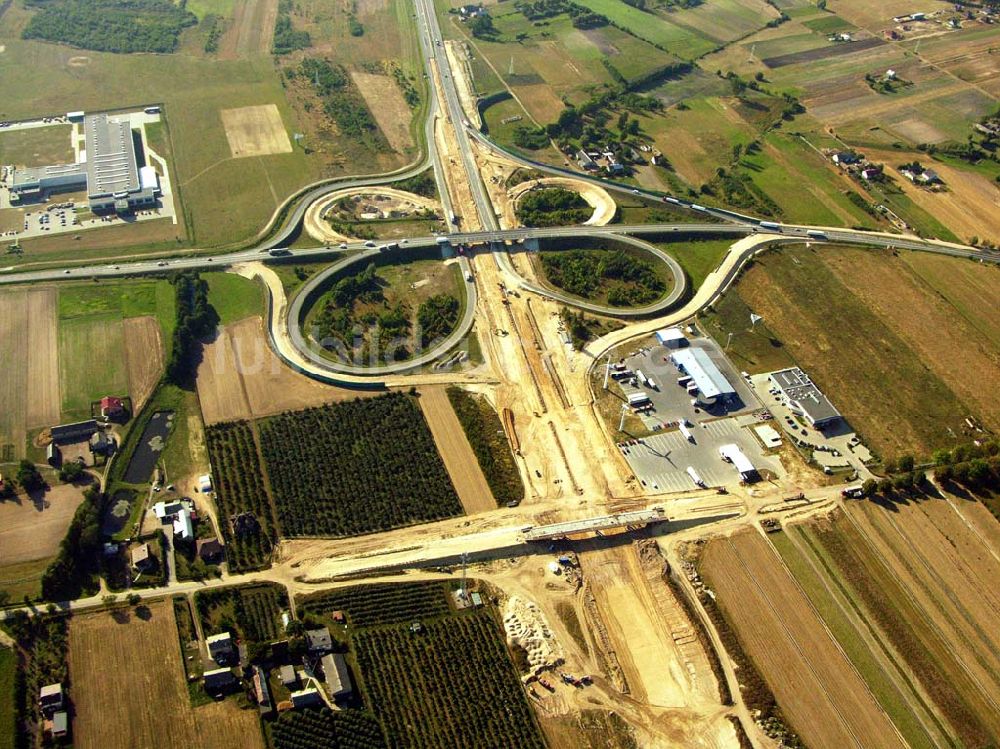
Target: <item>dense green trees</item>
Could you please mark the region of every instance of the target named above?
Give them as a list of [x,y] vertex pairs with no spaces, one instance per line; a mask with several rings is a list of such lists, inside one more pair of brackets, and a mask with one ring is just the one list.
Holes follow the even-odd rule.
[[307,48],[311,46],[311,39],[308,32],[294,29],[290,15],[293,8],[292,0],[280,0],[276,17],[272,45],[272,51],[275,55],[286,54],[298,50]]
[[197,367],[198,360],[197,354],[198,339],[207,335],[213,331],[218,322],[218,315],[208,301],[208,284],[195,272],[183,272],[173,277],[171,281],[175,288],[175,308],[176,320],[170,357],[166,365],[165,374],[166,380],[171,383],[181,385],[189,381]]
[[447,392],[452,406],[470,444],[497,503],[502,505],[513,501],[518,502],[524,497],[524,487],[499,417],[483,396],[474,395],[457,387],[450,387]]
[[168,0],[26,0],[25,6],[38,9],[25,28],[22,36],[26,39],[41,39],[93,50],[118,53],[147,52],[169,53],[175,51],[180,33],[186,28],[197,23],[196,16]]
[[333,590],[309,596],[299,604],[299,610],[307,614],[323,615],[336,610],[346,612],[350,626],[359,627],[404,623],[447,615],[450,610],[441,583],[437,582],[370,584]]
[[517,208],[517,216],[525,226],[539,227],[579,224],[588,219],[593,210],[589,205],[578,193],[560,188],[546,188],[537,190],[531,190],[522,197]]
[[387,145],[363,98],[357,90],[345,68],[331,63],[327,59],[306,57],[294,68],[286,69],[285,74],[291,78],[301,76],[307,79],[323,102],[323,111],[336,122],[342,134],[358,139],[373,148]]
[[45,488],[46,484],[37,467],[29,460],[22,459],[19,463],[16,475],[16,481],[26,492],[30,493],[39,491]]
[[269,566],[271,551],[277,539],[275,523],[251,426],[244,421],[209,426],[206,430],[206,443],[212,467],[220,513],[220,527],[226,546],[227,561],[231,572],[241,572]]
[[414,399],[398,392],[374,398],[361,399],[271,417],[259,423],[261,448],[283,534],[290,536],[345,536],[371,532],[458,515],[463,511],[425,420]]
[[422,346],[426,346],[436,340],[442,340],[452,333],[457,323],[461,305],[458,299],[449,294],[438,294],[427,299],[418,307],[417,320],[419,326]]
[[612,306],[636,306],[651,303],[666,291],[666,284],[651,264],[620,250],[611,251],[593,250],[571,250],[559,252],[546,252],[541,255],[543,268],[550,283],[572,294],[585,298],[595,298],[606,292],[608,304]]
[[490,747],[494,749],[540,749],[545,746],[522,685],[512,663],[500,628],[491,609],[482,609],[422,622],[422,632],[411,633],[406,623],[361,629],[352,633],[352,643],[363,678],[368,705],[381,722],[389,748],[430,749],[440,747]]

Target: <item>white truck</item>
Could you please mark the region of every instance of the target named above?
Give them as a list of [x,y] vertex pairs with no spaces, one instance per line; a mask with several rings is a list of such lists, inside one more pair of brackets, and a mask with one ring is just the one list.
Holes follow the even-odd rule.
[[686,471],[694,483],[699,487],[703,488],[707,485],[693,466],[687,466]]
[[686,420],[682,419],[679,423],[679,430],[689,442],[696,443],[693,433],[690,430],[687,424]]

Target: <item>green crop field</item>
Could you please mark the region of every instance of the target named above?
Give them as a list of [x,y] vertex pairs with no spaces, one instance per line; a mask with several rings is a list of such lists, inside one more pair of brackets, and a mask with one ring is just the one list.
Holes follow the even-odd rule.
[[125,362],[124,339],[122,321],[127,318],[148,315],[158,318],[161,330],[161,339],[169,349],[174,323],[173,287],[166,281],[105,281],[98,284],[61,286],[58,293],[58,356],[64,418],[84,418],[90,416],[90,403],[105,395],[127,393],[129,385]]
[[121,319],[113,315],[92,315],[59,321],[59,358],[63,413],[70,418],[78,419],[90,417],[90,403],[108,394],[121,394],[127,392],[128,384],[124,361],[124,339]]
[[[452,585],[437,583],[360,585],[300,598],[297,603],[305,621],[331,625],[338,640],[345,637],[349,648],[346,657],[358,681],[365,709],[377,719],[386,746],[418,749],[455,746],[531,749],[545,745],[505,642],[497,611],[490,605],[456,612],[449,602]],[[346,613],[349,628],[333,627],[327,614],[334,609]],[[360,746],[379,745],[372,736]],[[303,744],[281,743],[280,749]],[[318,735],[310,746],[318,746]]]
[[15,701],[15,677],[17,666],[16,658],[12,650],[5,647],[0,647],[0,749],[13,749],[17,746],[18,728],[15,723],[16,708]]
[[657,245],[672,255],[682,267],[689,277],[693,291],[701,285],[707,275],[717,268],[733,243],[732,239],[713,239],[663,243]]
[[615,24],[637,37],[660,47],[682,59],[694,59],[714,49],[716,44],[706,37],[674,23],[661,16],[654,16],[617,0],[579,0],[579,4],[605,16]]
[[209,286],[208,301],[218,314],[220,325],[227,325],[254,315],[262,315],[264,311],[264,291],[260,282],[230,273],[208,273],[203,276]]

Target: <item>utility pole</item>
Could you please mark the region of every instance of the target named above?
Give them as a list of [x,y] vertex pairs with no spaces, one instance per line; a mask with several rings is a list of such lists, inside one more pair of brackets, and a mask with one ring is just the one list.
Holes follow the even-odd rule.
[[627,404],[622,404],[621,416],[618,431],[623,433],[624,429],[624,425],[626,413],[628,408]]
[[462,570],[462,578],[459,596],[463,601],[467,600],[467,569],[468,555],[466,552],[462,552],[461,556]]
[[606,368],[603,385],[603,388],[606,392],[608,388],[609,375],[610,371],[611,359],[610,353],[606,363]]
[[733,332],[729,332],[728,334],[726,347],[725,348],[726,351],[728,351],[733,335]]

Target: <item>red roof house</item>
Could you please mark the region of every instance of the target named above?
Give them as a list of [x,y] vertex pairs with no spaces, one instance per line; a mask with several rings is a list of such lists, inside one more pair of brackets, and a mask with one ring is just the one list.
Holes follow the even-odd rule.
[[124,407],[122,399],[114,396],[105,396],[100,401],[101,413],[102,417],[106,418],[118,415],[124,411]]

